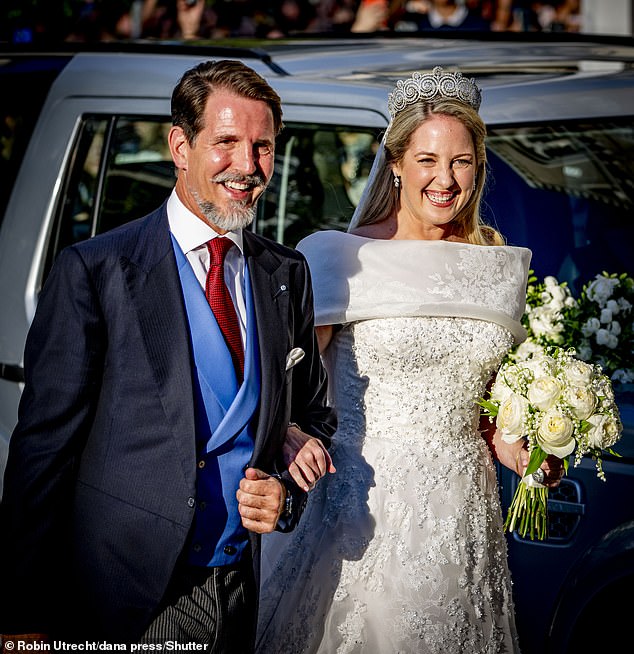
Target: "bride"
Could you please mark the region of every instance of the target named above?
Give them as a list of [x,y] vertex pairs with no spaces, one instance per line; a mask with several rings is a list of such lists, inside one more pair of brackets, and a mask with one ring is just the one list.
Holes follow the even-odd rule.
[[[258,650],[261,654],[292,653],[491,653],[519,651],[494,459],[521,473],[529,461],[520,441],[506,445],[489,421],[480,423],[477,403],[510,347],[524,338],[521,321],[531,251],[505,245],[500,234],[480,222],[479,205],[485,183],[485,127],[478,114],[480,91],[473,81],[439,69],[399,82],[387,101],[391,119],[367,186],[348,233],[326,231],[313,234],[298,245],[310,264],[313,281],[319,342],[329,374],[329,393],[338,414],[339,427],[330,452],[337,472],[321,480],[311,494],[300,524],[291,535],[273,534],[264,540]],[[549,486],[558,485],[562,468],[548,459],[542,466]]]

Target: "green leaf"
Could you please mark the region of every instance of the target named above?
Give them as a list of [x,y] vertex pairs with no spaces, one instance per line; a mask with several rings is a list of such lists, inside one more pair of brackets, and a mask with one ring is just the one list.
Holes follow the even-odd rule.
[[537,470],[548,456],[549,455],[538,446],[532,450],[528,466],[525,473],[525,476],[531,474]]
[[494,403],[487,400],[481,398],[481,399],[476,402],[480,406],[484,409],[483,413],[488,416],[496,417],[498,413],[498,406]]

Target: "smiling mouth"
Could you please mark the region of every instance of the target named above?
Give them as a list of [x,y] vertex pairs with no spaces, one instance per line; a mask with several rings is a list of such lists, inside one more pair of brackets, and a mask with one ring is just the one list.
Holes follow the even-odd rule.
[[224,181],[224,186],[232,190],[243,192],[249,191],[252,187],[252,185],[247,183],[242,183],[234,181]]
[[242,175],[229,172],[216,175],[211,181],[223,185],[228,192],[239,194],[248,194],[261,187],[265,186],[266,182],[263,176],[258,173],[247,175]]
[[451,193],[447,193],[430,191],[425,191],[425,195],[434,206],[442,207],[446,207],[451,206],[457,194],[455,192]]

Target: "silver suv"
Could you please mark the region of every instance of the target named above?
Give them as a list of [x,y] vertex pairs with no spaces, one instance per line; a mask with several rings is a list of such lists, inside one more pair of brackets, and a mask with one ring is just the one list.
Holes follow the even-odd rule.
[[[283,98],[285,127],[277,145],[276,175],[260,206],[254,230],[290,245],[316,229],[345,229],[363,187],[379,139],[388,122],[386,96],[397,79],[434,66],[455,67],[476,78],[484,93],[481,114],[489,127],[490,186],[486,200],[487,215],[512,244],[531,247],[536,276],[554,275],[575,289],[601,271],[634,273],[634,44],[632,39],[595,39],[562,35],[555,41],[528,35],[448,36],[442,38],[391,37],[266,43],[258,50],[180,45],[110,44],[84,51],[34,52],[0,49],[0,84],[11,91],[0,96],[2,184],[0,198],[0,477],[21,394],[23,346],[43,282],[59,249],[144,214],[158,206],[172,188],[175,174],[165,145],[171,90],[184,71],[205,58],[239,58],[265,76]],[[542,543],[512,534],[508,541],[523,652],[581,652],[598,643],[606,651],[624,640],[629,624],[622,598],[634,580],[634,424],[633,388],[623,386],[618,397],[626,432],[618,448],[623,458],[605,460],[606,484],[596,478],[592,460],[571,469],[558,490],[550,494],[550,537]],[[518,479],[500,468],[500,492],[507,507]]]

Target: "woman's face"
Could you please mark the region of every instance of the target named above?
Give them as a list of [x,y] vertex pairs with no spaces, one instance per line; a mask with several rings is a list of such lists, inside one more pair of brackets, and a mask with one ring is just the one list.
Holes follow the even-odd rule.
[[431,237],[442,238],[449,225],[469,201],[474,190],[476,165],[475,149],[470,133],[459,119],[445,115],[434,115],[421,124],[413,134],[408,148],[401,162],[392,166],[393,173],[400,177],[400,206],[398,217],[400,223],[409,223],[427,231]]

